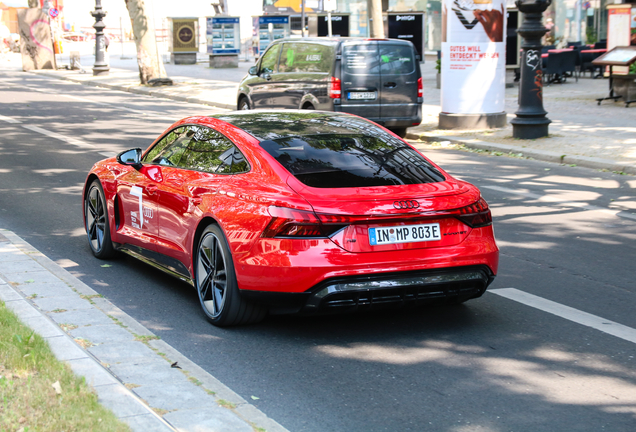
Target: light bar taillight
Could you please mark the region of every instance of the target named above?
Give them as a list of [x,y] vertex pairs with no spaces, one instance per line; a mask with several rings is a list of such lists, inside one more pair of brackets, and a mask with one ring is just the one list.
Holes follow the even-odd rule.
[[468,206],[458,209],[459,214],[457,216],[459,220],[460,220],[472,228],[484,227],[492,224],[492,215],[487,203],[482,197],[480,200]]
[[313,212],[283,207],[269,206],[268,211],[272,219],[260,237],[271,238],[281,237],[288,238],[319,237],[327,237],[347,225],[346,217],[326,215],[320,215],[320,217]]
[[418,97],[423,97],[423,81],[422,77],[420,77],[417,82],[417,93]]
[[335,77],[331,77],[329,85],[329,88],[328,93],[329,97],[333,99],[337,99],[341,98],[341,83],[340,79]]

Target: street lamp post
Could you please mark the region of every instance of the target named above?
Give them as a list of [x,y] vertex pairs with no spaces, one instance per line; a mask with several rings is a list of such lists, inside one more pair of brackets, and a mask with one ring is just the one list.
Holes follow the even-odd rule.
[[108,14],[102,9],[101,0],[95,0],[96,3],[95,10],[90,14],[97,20],[93,26],[96,32],[95,41],[95,63],[93,69],[93,76],[109,74],[109,67],[105,60],[105,45],[104,28],[106,27],[102,20]]
[[548,31],[541,22],[542,14],[550,4],[552,0],[516,0],[517,9],[524,14],[524,20],[517,33],[523,38],[522,46],[521,75],[519,89],[519,108],[516,113],[516,118],[510,121],[513,127],[513,137],[521,139],[533,139],[548,136],[548,126],[551,121],[547,117],[543,105],[543,78],[541,50],[541,38]]

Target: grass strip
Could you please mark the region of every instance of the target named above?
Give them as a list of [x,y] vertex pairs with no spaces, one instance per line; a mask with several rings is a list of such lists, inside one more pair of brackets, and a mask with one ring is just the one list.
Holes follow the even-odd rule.
[[25,325],[0,300],[0,424],[3,431],[97,431],[130,431],[129,426],[122,422],[109,410],[99,404],[97,396],[82,377],[75,376],[69,365],[57,360],[51,351],[46,341]]

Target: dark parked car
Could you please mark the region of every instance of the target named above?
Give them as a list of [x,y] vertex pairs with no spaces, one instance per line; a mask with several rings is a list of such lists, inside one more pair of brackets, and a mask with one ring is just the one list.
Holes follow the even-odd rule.
[[274,42],[240,83],[237,98],[238,110],[269,108],[310,109],[350,113],[361,116],[383,125],[403,138],[407,127],[419,125],[422,119],[423,87],[418,55],[412,42],[394,39],[326,38],[307,38],[303,39],[282,39]]

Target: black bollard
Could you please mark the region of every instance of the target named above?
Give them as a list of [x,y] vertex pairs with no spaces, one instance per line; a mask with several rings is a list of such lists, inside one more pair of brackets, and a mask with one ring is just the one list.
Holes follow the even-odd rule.
[[93,26],[96,30],[95,43],[95,63],[93,69],[93,76],[109,74],[109,67],[105,60],[105,45],[104,28],[106,27],[102,20],[107,14],[102,8],[101,4],[101,0],[95,0],[96,3],[95,10],[90,14],[97,20]]
[[519,110],[515,113],[516,118],[510,121],[513,127],[513,137],[521,139],[533,139],[548,136],[548,126],[551,121],[547,117],[543,105],[543,81],[541,39],[547,30],[541,22],[542,14],[550,4],[552,0],[517,0],[515,3],[524,18],[522,25],[518,30],[518,34],[523,38],[522,44],[521,75],[519,87]]

